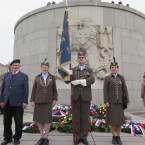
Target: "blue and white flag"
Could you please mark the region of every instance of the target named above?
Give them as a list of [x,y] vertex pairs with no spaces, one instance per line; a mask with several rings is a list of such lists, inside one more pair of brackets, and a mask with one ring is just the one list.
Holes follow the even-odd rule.
[[59,58],[59,61],[58,74],[60,78],[60,79],[64,81],[69,75],[71,60],[71,54],[70,45],[69,32],[68,17],[68,11],[66,8],[64,15],[63,28],[62,32],[61,41],[59,55],[58,54]]

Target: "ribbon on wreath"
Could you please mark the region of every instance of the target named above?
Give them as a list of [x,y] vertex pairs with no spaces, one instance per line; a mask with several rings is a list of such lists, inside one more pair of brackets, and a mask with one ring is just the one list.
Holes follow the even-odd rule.
[[101,123],[105,123],[105,120],[103,119],[101,120],[97,120],[95,126],[98,126],[96,127],[100,126]]
[[24,126],[22,130],[25,130],[33,126],[34,125],[36,124],[34,123],[32,123],[28,126]]
[[96,114],[94,115],[98,115],[97,111],[92,111]]
[[89,120],[91,124],[94,124],[93,119],[93,117],[91,116],[89,116]]
[[92,112],[96,113],[95,114],[95,115],[99,115],[98,114],[95,108],[91,105],[90,104],[90,109],[94,110]]
[[[132,121],[129,122],[131,123],[125,123],[123,126],[125,126],[125,128],[129,126],[129,127],[131,130],[131,132],[132,136],[136,136],[135,131],[135,127],[138,131],[141,130],[143,135],[145,136],[145,131],[143,127],[144,124],[136,123],[135,123]],[[123,128],[124,127],[122,127],[122,128]]]
[[70,110],[70,108],[67,104],[66,107],[69,112]]
[[[59,118],[64,117],[66,116],[65,112],[62,111],[62,110],[58,110],[52,113],[52,117],[61,117]],[[62,115],[57,115],[59,113]]]
[[136,136],[135,131],[135,126],[132,122],[131,127],[131,132],[132,136]]
[[140,125],[137,126],[141,129],[143,135],[145,136],[145,132],[144,128]]
[[97,120],[96,124],[94,125],[98,127],[99,125],[100,127],[100,125],[102,121],[103,120]]
[[90,104],[90,109],[95,110],[93,106],[91,105]]
[[72,121],[66,121],[64,122],[63,122],[59,125],[57,129],[58,129],[62,126],[61,125],[70,123]]

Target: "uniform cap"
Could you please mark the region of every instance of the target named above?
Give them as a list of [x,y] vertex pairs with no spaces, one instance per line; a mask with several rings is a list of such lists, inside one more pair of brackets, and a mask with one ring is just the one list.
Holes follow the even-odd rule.
[[20,59],[16,59],[14,60],[9,64],[12,65],[15,63],[20,63]]

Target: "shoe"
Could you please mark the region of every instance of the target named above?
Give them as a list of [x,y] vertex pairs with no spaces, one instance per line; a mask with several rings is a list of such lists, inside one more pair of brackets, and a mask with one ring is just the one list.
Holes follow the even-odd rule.
[[20,141],[15,139],[14,141],[14,145],[16,145],[20,144]]
[[122,142],[120,136],[116,136],[117,143],[118,145],[122,145]]
[[77,139],[76,137],[75,141],[75,145],[79,144],[80,143],[80,139]]
[[44,141],[44,138],[40,138],[40,140],[35,144],[38,145],[43,145]]
[[11,140],[5,140],[0,144],[2,145],[6,145],[11,142],[13,141]]
[[46,138],[44,138],[44,142],[43,145],[49,145],[49,140]]
[[116,136],[113,136],[112,139],[112,143],[113,145],[117,145],[117,141]]
[[86,145],[89,145],[89,141],[88,143],[87,139],[81,139],[82,143]]

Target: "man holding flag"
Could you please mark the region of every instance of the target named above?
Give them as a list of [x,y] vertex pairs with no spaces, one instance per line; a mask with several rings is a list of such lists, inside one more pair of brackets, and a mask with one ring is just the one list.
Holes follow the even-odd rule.
[[90,103],[92,99],[91,89],[91,85],[93,84],[95,80],[93,70],[85,64],[86,60],[86,54],[83,52],[79,52],[78,55],[77,62],[78,60],[79,65],[73,68],[72,69],[73,73],[72,77],[73,91],[73,95],[74,113],[75,133],[75,138],[76,136],[75,143],[76,144],[80,144],[78,143],[82,142],[86,145],[89,145],[87,138],[89,127],[89,123],[90,107]]
[[[94,77],[93,70],[87,66],[85,65],[86,59],[86,54],[83,52],[78,53],[78,59],[77,59],[79,64],[78,66],[73,68],[71,72],[71,65],[70,67],[71,59],[70,42],[69,38],[69,34],[68,15],[68,10],[66,6],[66,10],[64,14],[64,18],[62,34],[61,41],[60,49],[59,54],[59,61],[58,74],[61,80],[65,81],[69,76],[70,75],[72,75],[70,78],[70,81],[72,81],[71,89],[72,89],[71,99],[72,107],[73,127],[73,131],[74,143],[75,145],[80,143],[81,142],[82,142],[87,145],[89,144],[87,140],[88,131],[89,127],[89,118],[90,106],[90,102],[92,98],[91,91],[91,84],[93,84],[95,80]],[[73,75],[72,74],[73,71]]]
[[[70,76],[72,72],[71,69],[71,52],[70,47],[69,32],[68,16],[68,12],[67,3],[66,1],[66,9],[64,15],[63,29],[62,32],[61,41],[59,55],[58,54],[59,58],[59,61],[58,74],[61,80],[65,81],[69,76],[69,74]],[[74,111],[73,102],[72,105],[72,114],[73,130],[73,141],[75,145],[75,139],[74,124],[74,113],[73,109]],[[73,97],[71,94],[71,101]],[[72,78],[73,77],[70,77],[70,81]]]

